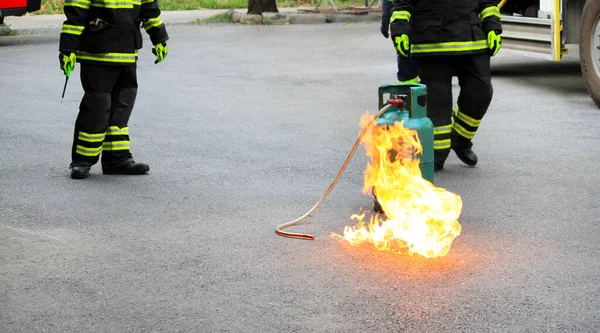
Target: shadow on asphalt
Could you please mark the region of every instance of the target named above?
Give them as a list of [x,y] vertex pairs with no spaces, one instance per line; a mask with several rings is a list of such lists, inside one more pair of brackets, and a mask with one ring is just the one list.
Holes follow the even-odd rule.
[[581,73],[580,65],[578,61],[570,60],[566,60],[563,62],[556,62],[540,60],[536,61],[527,61],[507,63],[500,63],[492,65],[492,78],[502,78],[518,80],[519,84],[525,84],[553,90],[561,94],[575,94],[588,95],[587,87]]

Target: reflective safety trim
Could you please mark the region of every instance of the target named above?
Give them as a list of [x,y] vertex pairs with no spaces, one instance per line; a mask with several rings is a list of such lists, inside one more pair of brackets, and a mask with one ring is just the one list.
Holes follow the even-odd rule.
[[390,23],[395,21],[398,20],[404,20],[408,22],[410,22],[410,18],[411,16],[410,12],[406,11],[394,11],[392,14],[391,18]]
[[111,126],[108,128],[107,135],[129,135],[128,128],[129,127],[125,127],[121,128],[117,126]]
[[78,59],[85,60],[106,62],[121,63],[135,63],[137,59],[137,53],[116,53],[96,54],[86,53],[88,52],[77,51],[76,55]]
[[451,139],[446,139],[442,140],[434,140],[434,144],[433,145],[435,150],[449,149],[451,145]]
[[78,134],[78,140],[89,142],[100,142],[104,141],[106,133],[93,133],[95,134],[83,132],[80,131]]
[[456,105],[454,112],[454,116],[466,124],[472,127],[477,128],[480,124],[482,119],[478,120],[477,120],[463,113],[459,110],[458,105]]
[[480,16],[482,21],[489,17],[494,16],[501,18],[501,15],[498,7],[496,6],[490,6],[481,11]]
[[141,0],[142,4],[147,4],[152,3],[155,1],[153,0],[142,0],[142,2]]
[[475,133],[475,131],[469,131],[464,128],[464,127],[457,123],[454,123],[453,128],[458,134],[468,139],[472,139],[474,137]]
[[434,127],[434,135],[447,134],[451,133],[452,127],[451,123],[450,125],[449,125]]
[[157,27],[163,24],[163,22],[160,16],[155,18],[150,18],[144,25],[144,29],[147,30],[151,29],[152,28]]
[[102,148],[102,147],[91,148],[78,145],[76,147],[76,153],[85,156],[96,156],[100,155]]
[[111,142],[105,141],[102,146],[102,150],[108,151],[125,150],[129,150],[130,148],[130,141],[117,141]]
[[85,28],[85,26],[81,26],[64,24],[62,26],[61,33],[71,34],[76,35],[81,35],[83,31]]
[[92,0],[90,6],[95,7],[107,8],[120,9],[128,9],[133,8],[133,4],[132,0],[121,0],[117,1],[99,0]]
[[70,6],[77,7],[85,9],[88,9],[90,5],[91,2],[88,0],[65,0],[64,5],[65,6]]
[[419,82],[419,78],[418,76],[414,78],[409,80],[403,81],[398,80],[398,83],[401,84],[418,84]]
[[432,43],[430,44],[413,44],[411,48],[411,53],[426,53],[449,52],[463,52],[476,50],[487,49],[488,45],[487,40],[476,40],[478,41],[455,42]]
[[132,3],[134,6],[141,6],[142,2],[141,1],[137,1],[133,0]]

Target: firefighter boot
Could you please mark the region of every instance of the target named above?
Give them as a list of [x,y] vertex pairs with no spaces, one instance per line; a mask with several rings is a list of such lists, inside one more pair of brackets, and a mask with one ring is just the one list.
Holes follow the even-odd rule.
[[457,134],[458,133],[453,132],[451,142],[451,147],[455,152],[458,158],[464,163],[470,166],[474,166],[478,163],[478,158],[471,148],[472,144],[471,140],[464,138]]
[[119,164],[113,165],[103,164],[103,174],[110,174],[114,175],[118,174],[129,175],[140,175],[148,173],[150,169],[149,165],[142,163],[138,163],[133,160],[134,159],[130,159]]
[[88,165],[72,165],[71,168],[71,178],[74,179],[83,179],[88,178],[90,170],[90,166]]
[[445,161],[449,154],[449,149],[435,149],[434,152],[434,172],[440,171],[443,170],[444,165]]

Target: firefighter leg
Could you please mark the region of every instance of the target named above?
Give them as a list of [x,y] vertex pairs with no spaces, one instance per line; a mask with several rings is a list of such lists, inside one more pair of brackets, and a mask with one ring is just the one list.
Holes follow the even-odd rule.
[[89,173],[89,168],[98,161],[108,124],[108,120],[111,106],[110,92],[118,77],[118,72],[113,68],[107,66],[93,65],[92,64],[81,64],[81,82],[85,93],[80,104],[79,113],[75,123],[74,138],[72,148],[72,153],[71,174],[72,178],[86,178]]
[[122,66],[118,80],[113,89],[111,96],[112,103],[105,140],[102,146],[102,161],[103,173],[108,174],[143,174],[149,171],[149,167],[144,164],[135,162],[130,151],[130,140],[129,135],[128,122],[134,106],[138,87],[136,70],[136,66]]
[[486,54],[462,56],[458,61],[458,71],[457,75],[459,80],[460,92],[453,116],[452,141],[452,148],[456,153],[460,160],[469,165],[473,166],[477,164],[478,159],[476,154],[472,150],[472,140],[488,108],[492,98],[493,90],[491,82],[490,65],[490,56]]
[[451,122],[452,112],[452,78],[455,71],[453,57],[419,57],[418,64],[421,83],[427,85],[428,99],[427,114],[433,123],[434,127],[434,171],[442,170],[445,161],[450,151],[452,126]]
[[403,57],[396,49],[397,59],[397,65],[398,69],[397,74],[397,78],[399,83],[412,83],[416,84],[419,83],[418,70],[417,62],[413,59],[409,57]]

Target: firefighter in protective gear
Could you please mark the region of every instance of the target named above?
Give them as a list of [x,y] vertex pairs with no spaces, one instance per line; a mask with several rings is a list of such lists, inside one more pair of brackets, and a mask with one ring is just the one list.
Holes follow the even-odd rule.
[[164,24],[160,17],[161,12],[157,0],[64,0],[64,12],[67,19],[63,23],[60,35],[59,54],[60,68],[66,73],[74,69],[76,60],[81,66],[81,82],[85,93],[80,104],[79,111],[75,124],[74,139],[72,149],[71,178],[78,179],[88,178],[91,166],[101,158],[101,163],[104,174],[145,174],[150,170],[148,165],[134,161],[131,155],[128,123],[134,104],[138,88],[136,69],[138,50],[142,48],[141,26],[148,33],[154,46],[152,51],[156,56],[156,63],[164,60],[168,52],[166,42],[169,38]]
[[[395,49],[397,58],[397,77],[398,83],[419,83],[417,63],[413,59],[403,56]],[[380,31],[385,38],[389,38],[389,28],[391,16],[392,0],[383,0],[382,7],[382,19]]]
[[[420,81],[428,87],[428,116],[434,124],[434,159],[436,171],[442,170],[450,149],[454,150],[461,161],[472,166],[477,164],[477,156],[472,150],[472,140],[491,101],[493,93],[490,70],[490,57],[496,54],[501,46],[500,35],[502,31],[499,11],[496,0],[393,0],[393,13],[391,19],[391,35],[394,43],[400,54],[411,57],[418,62]],[[459,78],[460,92],[456,106],[453,111],[452,82],[453,74]]]

